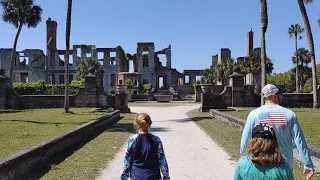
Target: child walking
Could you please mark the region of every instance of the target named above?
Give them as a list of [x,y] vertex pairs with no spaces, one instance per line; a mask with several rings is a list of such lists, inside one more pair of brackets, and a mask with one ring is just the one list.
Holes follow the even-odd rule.
[[127,142],[123,165],[122,173],[120,179],[122,180],[126,180],[130,177],[131,180],[161,180],[161,173],[163,180],[170,180],[169,171],[167,162],[165,154],[163,149],[163,145],[160,138],[150,133],[149,132],[152,121],[149,115],[145,113],[140,113],[135,120],[134,125],[138,132],[130,137]]
[[273,179],[278,180],[293,180],[294,178],[290,167],[284,160],[279,149],[276,137],[275,131],[272,126],[265,124],[260,123],[254,126],[252,134],[252,138],[249,145],[248,150],[248,155],[241,157],[237,164],[234,176],[234,180],[269,180]]

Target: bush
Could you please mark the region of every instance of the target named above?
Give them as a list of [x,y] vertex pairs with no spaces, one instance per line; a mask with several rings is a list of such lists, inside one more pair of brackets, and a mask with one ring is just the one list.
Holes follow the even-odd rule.
[[[63,95],[65,90],[65,85],[63,84],[56,85],[54,84],[45,84],[45,81],[41,80],[40,80],[36,82],[25,82],[27,83],[18,82],[14,83],[13,86],[17,93],[21,95]],[[72,94],[76,94],[80,87],[84,85],[84,80],[79,80],[81,81],[72,81],[70,85],[69,86],[69,93]]]
[[304,93],[309,93],[313,91],[313,83],[312,78],[309,78],[304,85],[303,90]]
[[152,88],[152,84],[150,83],[148,84],[144,84],[143,87],[144,87],[143,90],[138,94],[142,94],[147,95],[151,89]]
[[195,89],[197,87],[200,86],[201,82],[200,80],[196,80],[194,84],[193,85]]
[[134,87],[134,85],[131,79],[127,79],[125,83],[127,86],[127,88],[130,92]]

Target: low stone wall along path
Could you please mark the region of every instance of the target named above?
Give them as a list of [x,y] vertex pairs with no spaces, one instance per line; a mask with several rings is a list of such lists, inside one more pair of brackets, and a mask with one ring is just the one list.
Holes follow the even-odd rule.
[[[188,120],[186,113],[189,111],[199,107],[199,105],[189,105],[187,106],[165,107],[130,107],[132,111],[137,113],[144,112],[149,113],[153,121],[151,132],[160,137],[163,143],[169,166],[171,179],[176,180],[196,180],[194,179],[202,180],[217,179],[221,180],[226,179],[233,179],[233,177],[235,166],[235,162],[230,160],[228,155],[213,141],[193,122]],[[112,162],[102,171],[99,180],[118,180],[120,176],[124,152],[124,146]]]

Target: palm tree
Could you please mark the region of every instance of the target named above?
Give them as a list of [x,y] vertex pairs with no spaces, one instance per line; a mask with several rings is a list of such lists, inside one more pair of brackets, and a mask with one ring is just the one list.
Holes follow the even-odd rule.
[[306,33],[308,41],[310,54],[311,56],[312,72],[313,90],[313,107],[316,108],[318,107],[317,94],[317,77],[316,66],[315,55],[315,51],[313,37],[309,21],[305,6],[304,2],[305,3],[311,3],[314,1],[312,0],[298,0],[298,3],[301,13],[304,23]]
[[[262,90],[259,87],[258,83],[261,83],[260,77],[262,77],[261,74],[262,69],[261,64],[261,49],[259,48],[255,48],[254,50],[249,53],[249,55],[243,58],[239,58],[236,63],[236,67],[237,65],[240,69],[240,72],[244,74],[252,74],[253,76],[254,77],[259,78],[259,79],[256,79],[255,86],[255,92],[258,93]],[[265,74],[270,75],[272,72],[274,68],[273,69],[273,64],[271,60],[268,56],[266,56],[265,65]]]
[[295,65],[297,62],[301,64],[299,65],[309,65],[307,64],[311,63],[311,56],[309,50],[304,48],[299,48],[297,52],[296,52],[292,58],[292,61]]
[[235,65],[235,63],[234,59],[230,58],[226,59],[223,59],[216,67],[216,75],[217,80],[222,82],[222,85],[227,85],[227,84],[229,77],[232,73],[233,69]]
[[[265,68],[266,62],[266,47],[265,36],[267,29],[268,25],[268,21],[267,4],[267,0],[260,0],[261,10],[261,88],[265,86],[266,80],[266,66]],[[261,94],[261,105],[265,104],[264,103],[264,99],[262,93]]]
[[[296,80],[298,75],[299,83],[299,90],[301,91],[306,80],[312,76],[309,77],[309,69],[311,73],[311,69],[308,66],[308,65],[311,61],[311,57],[309,52],[307,49],[303,48],[299,48],[292,58],[292,62],[297,65],[299,73],[295,75],[295,78]],[[297,84],[297,81],[296,82]]]
[[99,76],[103,74],[103,67],[99,62],[97,59],[91,57],[84,60],[78,61],[77,64],[76,68],[78,79],[82,79],[87,75],[89,74],[89,69],[92,68],[94,69],[94,75]]
[[201,74],[202,76],[200,82],[202,84],[214,84],[216,80],[215,76],[216,74],[214,69],[212,68],[209,69],[208,67],[206,70],[205,68],[204,72],[203,70]]
[[[247,74],[252,73],[254,77],[258,77],[262,70],[261,65],[261,52],[260,48],[257,48],[255,49],[249,53],[249,55],[244,58],[238,59],[236,63],[236,64],[240,69],[241,73]],[[266,56],[265,67],[265,73],[269,76],[272,72],[274,68],[273,69],[273,64],[271,60],[268,56]]]
[[69,66],[70,42],[71,23],[72,5],[72,0],[68,0],[67,16],[66,21],[66,54],[65,71],[65,99],[64,103],[65,113],[68,113],[69,111]]
[[[298,24],[293,24],[289,27],[288,31],[289,37],[290,38],[294,37],[295,39],[295,47],[296,55],[298,54],[298,38],[301,39],[302,39],[302,36],[300,36],[304,31],[304,29]],[[296,60],[296,92],[298,93],[299,91],[299,77],[298,66],[299,60]],[[296,59],[297,59],[300,57],[296,56]]]
[[19,36],[24,25],[27,25],[28,28],[34,28],[41,22],[42,18],[41,19],[42,11],[43,11],[41,7],[34,4],[34,0],[1,0],[0,3],[3,9],[3,13],[2,18],[5,22],[13,24],[18,30],[16,34],[14,42],[11,56],[10,67],[10,71],[11,85],[13,82],[13,67],[15,59],[16,53],[16,49]]

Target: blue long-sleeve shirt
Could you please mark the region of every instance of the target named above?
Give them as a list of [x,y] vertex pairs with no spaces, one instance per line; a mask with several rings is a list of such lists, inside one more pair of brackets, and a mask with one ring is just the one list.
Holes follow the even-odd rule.
[[159,137],[152,134],[135,134],[129,138],[126,145],[125,156],[124,155],[123,167],[120,179],[122,180],[126,180],[130,177],[131,180],[157,180],[161,179],[161,173],[163,180],[169,180],[170,178],[169,174],[169,170],[165,154],[163,148],[162,142]]
[[296,116],[294,112],[290,110],[279,105],[264,105],[250,112],[247,118],[242,134],[240,149],[240,154],[245,155],[249,143],[252,137],[252,131],[255,124],[263,123],[267,123],[273,126],[275,130],[278,143],[281,153],[291,168],[293,168],[294,163],[293,150],[293,142],[295,145],[300,157],[304,164],[304,169],[313,169],[313,164],[311,159],[309,150],[306,143],[305,138]]

